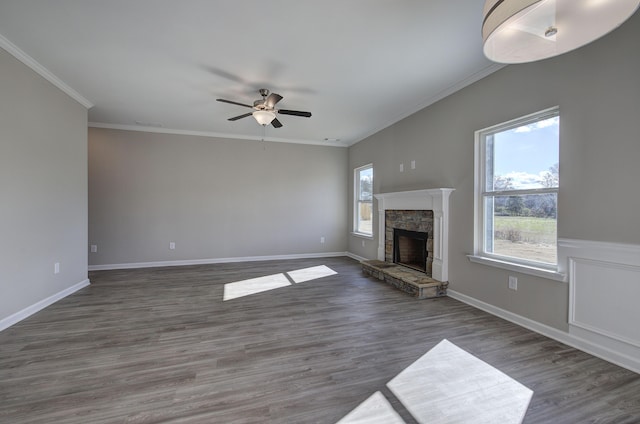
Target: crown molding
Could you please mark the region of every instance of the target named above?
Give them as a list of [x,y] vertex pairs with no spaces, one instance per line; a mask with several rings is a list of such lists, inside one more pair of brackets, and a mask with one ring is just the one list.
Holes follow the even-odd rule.
[[348,144],[349,147],[370,136],[375,134],[407,117],[412,115],[429,106],[478,81],[484,78],[506,66],[506,64],[493,63],[484,68],[457,82],[425,100],[414,107],[398,115],[369,131],[356,137],[354,141]]
[[345,148],[349,146],[338,142],[307,140],[295,140],[273,137],[251,136],[215,132],[187,130],[145,126],[135,125],[125,125],[94,122],[89,122],[88,126],[94,128],[113,129],[117,130],[132,131],[166,134],[183,135],[205,137],[263,141],[287,143],[325,146]]
[[60,79],[34,59],[19,48],[5,37],[0,34],[0,47],[7,51],[10,54],[55,86],[61,90],[70,97],[88,109],[92,108],[94,105],[87,99]]

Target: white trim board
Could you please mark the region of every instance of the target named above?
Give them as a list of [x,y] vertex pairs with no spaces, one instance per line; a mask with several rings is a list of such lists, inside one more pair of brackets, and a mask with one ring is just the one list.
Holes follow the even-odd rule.
[[0,48],[2,48],[21,62],[76,101],[86,108],[89,109],[94,106],[90,101],[60,79],[34,59],[6,38],[0,34]]
[[214,258],[205,259],[187,260],[163,261],[113,264],[91,265],[87,268],[90,271],[125,269],[145,268],[158,267],[181,266],[226,263],[246,262],[269,261],[278,260],[301,259],[330,257],[351,256],[346,252],[327,252],[325,253],[293,254],[283,255],[258,256],[244,257]]
[[611,349],[603,345],[579,336],[565,332],[511,312],[455,291],[448,288],[447,293],[449,297],[521,326],[535,332],[602,359],[640,374],[640,355],[628,355]]
[[471,262],[499,268],[521,273],[549,279],[561,282],[565,282],[567,278],[566,274],[532,266],[528,266],[517,263],[492,258],[483,256],[473,255],[467,255],[467,257]]
[[568,259],[574,257],[585,258],[635,266],[640,266],[640,245],[619,243],[593,241],[574,239],[558,238],[558,263],[567,266],[568,264]]
[[361,262],[364,261],[368,260],[367,258],[360,256],[350,252],[345,252],[345,256]]
[[341,147],[346,148],[348,146],[341,142],[337,142],[314,140],[301,140],[303,139],[293,140],[276,137],[248,136],[247,135],[223,133],[206,131],[198,131],[147,126],[141,125],[126,125],[95,122],[89,122],[88,125],[91,128],[111,129],[115,130],[130,131],[165,134],[182,135],[202,137],[215,138],[238,139],[252,141],[260,141],[290,143],[335,147]]
[[89,278],[82,281],[55,294],[37,302],[36,303],[21,310],[5,318],[0,320],[0,332],[11,326],[23,320],[58,301],[91,284]]

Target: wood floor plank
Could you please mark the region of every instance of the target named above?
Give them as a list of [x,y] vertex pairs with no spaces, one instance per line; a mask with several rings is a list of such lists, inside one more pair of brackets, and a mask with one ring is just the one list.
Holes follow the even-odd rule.
[[[414,422],[385,384],[445,338],[535,391],[524,423],[640,423],[640,376],[449,298],[417,300],[382,283],[362,275],[358,262],[345,258],[314,259],[90,272],[91,285],[0,333],[0,423],[335,423],[379,390],[408,424]],[[224,284],[326,264],[337,274],[223,302]]]

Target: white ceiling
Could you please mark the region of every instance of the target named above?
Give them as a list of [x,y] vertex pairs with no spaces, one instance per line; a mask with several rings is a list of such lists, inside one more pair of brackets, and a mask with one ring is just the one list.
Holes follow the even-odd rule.
[[285,97],[277,107],[313,112],[312,118],[279,115],[283,128],[266,127],[266,140],[349,146],[500,68],[483,57],[480,32],[484,0],[243,0],[0,0],[0,45],[21,57],[60,85],[67,84],[89,106],[90,125],[117,128],[176,132],[260,140],[264,130],[250,117],[231,123],[226,119],[251,110],[215,101],[218,97],[249,104],[260,97],[256,90],[264,87]]

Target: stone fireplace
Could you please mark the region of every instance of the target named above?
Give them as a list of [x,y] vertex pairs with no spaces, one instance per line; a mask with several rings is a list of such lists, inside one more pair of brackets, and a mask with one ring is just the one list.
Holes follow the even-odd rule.
[[449,196],[455,189],[446,188],[420,190],[377,194],[378,207],[378,260],[393,263],[393,229],[398,228],[404,230],[427,233],[426,247],[427,253],[425,272],[428,276],[438,281],[444,282],[448,281],[448,244],[449,212]]
[[445,296],[448,285],[448,227],[449,197],[453,189],[447,188],[432,189],[380,194],[374,195],[378,202],[378,260],[366,260],[361,263],[364,274],[378,279],[419,299],[435,298]]

